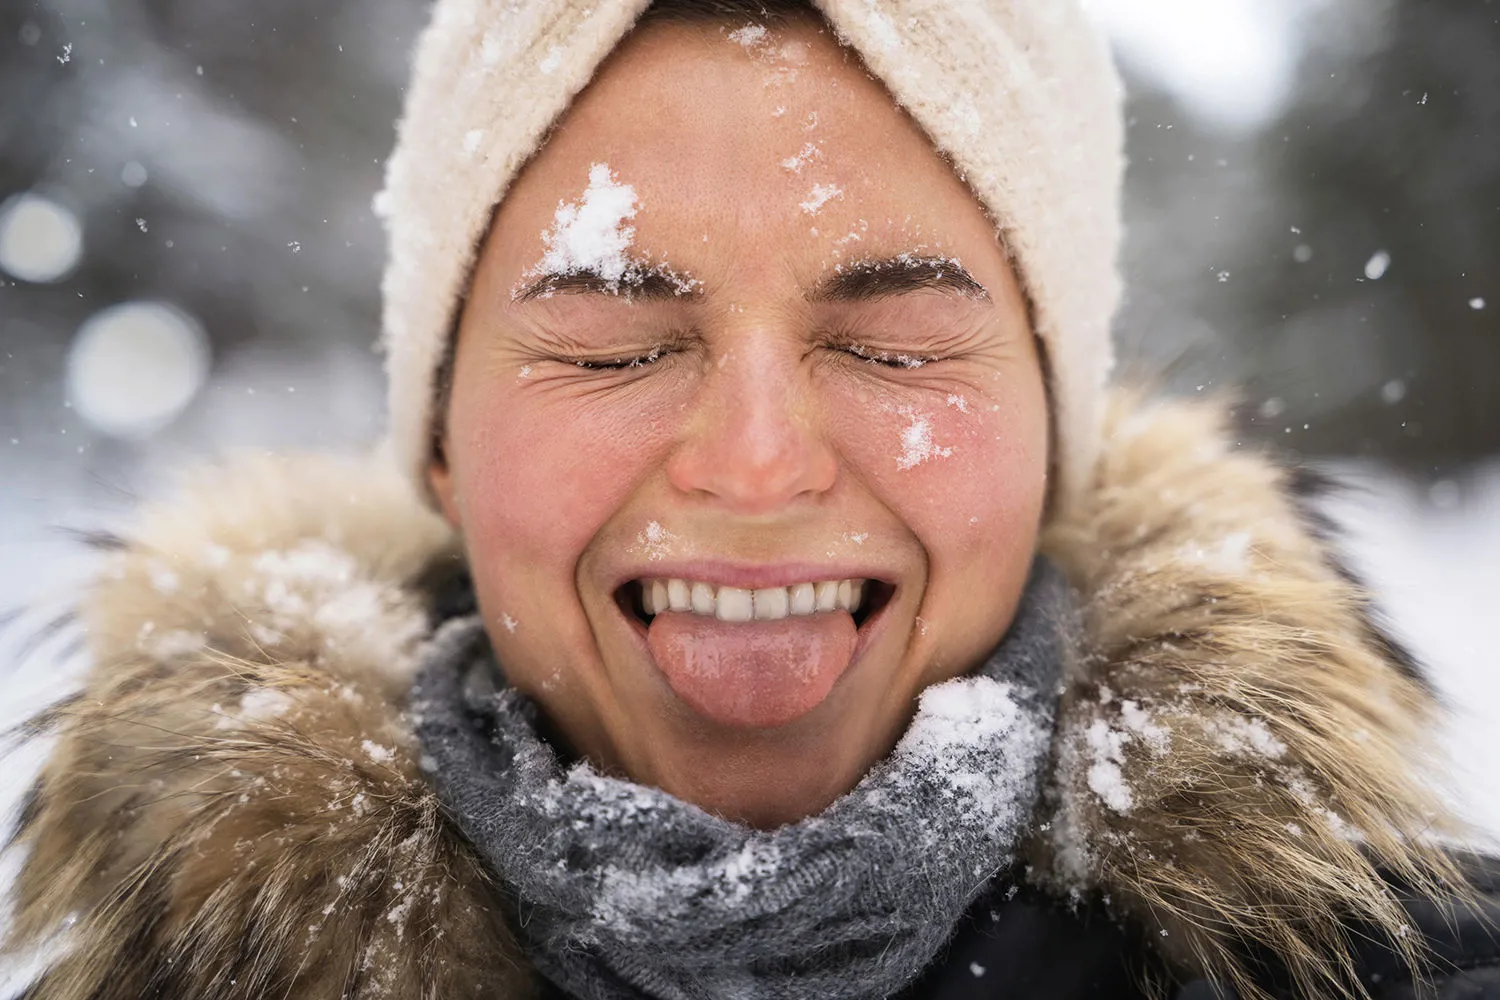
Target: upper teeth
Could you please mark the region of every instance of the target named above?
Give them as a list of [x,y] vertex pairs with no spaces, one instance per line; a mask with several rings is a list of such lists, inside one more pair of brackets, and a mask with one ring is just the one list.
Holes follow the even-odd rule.
[[861,607],[865,580],[847,579],[752,590],[677,579],[653,579],[642,581],[642,603],[647,616],[669,611],[688,612],[730,622],[783,619],[791,615],[809,615],[819,612],[842,610],[853,613]]

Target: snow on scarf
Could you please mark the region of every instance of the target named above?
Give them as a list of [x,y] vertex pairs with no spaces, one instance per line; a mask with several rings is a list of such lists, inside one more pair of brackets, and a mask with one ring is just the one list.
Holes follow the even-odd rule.
[[823,813],[773,831],[756,830],[715,816],[653,788],[601,775],[584,762],[567,767],[536,733],[536,705],[502,683],[478,618],[454,619],[441,629],[426,653],[414,699],[425,760],[440,795],[519,904],[518,934],[540,971],[579,1000],[723,998],[798,1000],[831,996],[886,998],[916,977],[934,958],[986,882],[1009,866],[1032,815],[1052,734],[1055,698],[1073,615],[1072,597],[1058,572],[1039,561],[1008,637],[973,675],[928,688],[909,728],[890,756]]

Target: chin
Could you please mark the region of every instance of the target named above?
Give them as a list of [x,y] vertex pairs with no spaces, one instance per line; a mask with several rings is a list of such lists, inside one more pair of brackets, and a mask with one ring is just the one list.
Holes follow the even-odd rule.
[[706,733],[701,730],[684,739],[663,736],[649,741],[657,759],[646,769],[654,773],[648,782],[714,815],[761,829],[772,829],[818,814],[857,784],[880,756],[883,748],[869,744],[871,728],[852,723],[837,727],[809,719],[775,731],[750,733],[743,731]]

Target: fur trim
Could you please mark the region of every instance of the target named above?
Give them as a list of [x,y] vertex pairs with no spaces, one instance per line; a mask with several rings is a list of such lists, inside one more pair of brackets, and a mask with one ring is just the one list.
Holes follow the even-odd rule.
[[83,603],[82,620],[97,662],[80,697],[51,715],[62,736],[16,834],[29,855],[18,882],[14,945],[59,944],[66,952],[29,996],[30,1000],[253,1000],[282,996],[313,1000],[528,996],[528,976],[502,918],[506,908],[475,853],[448,820],[419,772],[419,757],[404,709],[414,654],[428,627],[418,580],[451,552],[447,529],[412,500],[404,485],[372,463],[258,458],[199,475],[175,504],[150,511]]
[[[96,662],[81,696],[37,723],[60,737],[16,836],[28,855],[19,880],[11,948],[65,945],[32,1000],[210,1000],[532,996],[534,983],[507,929],[508,903],[425,785],[405,708],[412,656],[427,631],[431,571],[458,568],[453,539],[394,476],[371,463],[260,459],[201,474],[176,503],[152,510],[85,599],[82,614]],[[1298,508],[1293,475],[1252,452],[1230,452],[1216,407],[1118,398],[1091,492],[1059,513],[1044,543],[1084,597],[1084,656],[1064,695],[1048,824],[1031,860],[1059,892],[1096,892],[1164,935],[1165,950],[1190,969],[1234,982],[1246,997],[1262,997],[1244,949],[1252,941],[1288,969],[1304,995],[1359,994],[1345,928],[1364,921],[1410,956],[1402,910],[1372,862],[1431,889],[1450,872],[1427,838],[1441,814],[1419,772],[1434,708],[1426,689],[1370,622],[1366,595],[1332,563],[1328,546]]]
[[1421,946],[1378,867],[1432,894],[1459,878],[1434,842],[1434,833],[1454,827],[1424,778],[1433,762],[1436,704],[1406,656],[1375,626],[1368,596],[1335,562],[1317,517],[1299,505],[1298,475],[1253,452],[1231,452],[1221,410],[1201,404],[1155,403],[1120,395],[1114,400],[1103,457],[1084,503],[1058,519],[1043,543],[1084,596],[1086,658],[1064,697],[1050,836],[1052,884],[1093,886],[1162,934],[1168,954],[1233,983],[1243,997],[1264,997],[1246,957],[1247,942],[1282,965],[1303,996],[1364,996],[1350,948],[1350,925],[1368,926],[1416,968]]

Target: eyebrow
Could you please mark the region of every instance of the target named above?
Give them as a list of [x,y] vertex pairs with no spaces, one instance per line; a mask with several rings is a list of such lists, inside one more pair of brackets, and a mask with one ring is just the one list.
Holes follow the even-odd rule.
[[581,270],[542,275],[519,287],[512,295],[512,302],[523,303],[559,295],[614,295],[628,300],[665,301],[702,297],[701,283],[662,264],[642,265],[632,263],[622,277],[612,278],[593,272]]
[[954,258],[903,253],[892,257],[859,261],[841,266],[820,284],[810,297],[811,301],[840,302],[869,301],[927,290],[950,294],[977,301],[991,302],[990,293]]
[[[864,260],[840,266],[834,274],[824,279],[807,297],[813,302],[852,302],[871,301],[922,291],[935,291],[981,302],[991,302],[990,292],[954,258],[904,253],[890,257]],[[679,274],[664,264],[646,266],[632,265],[622,278],[612,278],[585,270],[542,275],[519,287],[512,295],[512,302],[523,303],[559,295],[615,295],[631,301],[669,301],[702,297],[702,283]]]

